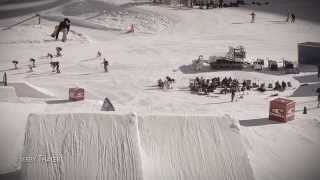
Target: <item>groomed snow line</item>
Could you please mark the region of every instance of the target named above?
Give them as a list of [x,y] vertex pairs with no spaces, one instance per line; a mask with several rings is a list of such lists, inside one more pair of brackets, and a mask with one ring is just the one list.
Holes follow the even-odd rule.
[[31,114],[28,119],[26,131],[22,164],[22,179],[34,180],[65,179],[75,179],[80,180],[95,179],[122,180],[135,179],[139,180],[146,179],[168,179],[172,180],[185,179],[204,179],[253,180],[253,174],[246,151],[242,145],[238,127],[230,117],[197,116],[177,115],[143,115],[111,113],[71,113],[69,114]]

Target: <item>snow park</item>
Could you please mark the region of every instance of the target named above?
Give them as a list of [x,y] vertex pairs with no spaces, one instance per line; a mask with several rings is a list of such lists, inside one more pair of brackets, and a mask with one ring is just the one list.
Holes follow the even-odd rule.
[[314,0],[17,0],[0,0],[0,180],[203,180],[320,180],[320,0]]

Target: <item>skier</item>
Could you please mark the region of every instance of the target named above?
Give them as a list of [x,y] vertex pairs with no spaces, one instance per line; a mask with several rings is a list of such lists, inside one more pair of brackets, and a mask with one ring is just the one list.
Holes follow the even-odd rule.
[[255,22],[255,18],[256,14],[253,12],[249,15],[251,15],[251,23],[254,23]]
[[103,61],[104,67],[105,72],[108,72],[108,67],[109,63],[104,57]]
[[67,38],[67,35],[70,29],[70,27],[71,21],[67,18],[66,18],[57,26],[56,26],[54,31],[51,35],[53,38],[54,36],[57,41],[60,31],[64,32],[63,33],[62,43],[63,42],[65,42]]
[[291,23],[294,23],[295,21],[295,14],[292,13],[291,16]]

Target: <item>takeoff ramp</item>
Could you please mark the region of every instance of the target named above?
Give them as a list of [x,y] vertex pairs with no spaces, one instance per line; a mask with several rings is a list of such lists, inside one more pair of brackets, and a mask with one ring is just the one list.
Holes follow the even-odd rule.
[[101,180],[105,179],[112,180],[162,180],[166,179],[175,180],[210,180],[215,179],[224,180],[250,180],[254,179],[247,155],[242,145],[238,128],[229,117],[170,115],[133,115],[109,113],[103,114],[63,114],[41,115],[30,115],[28,122],[26,132],[22,166],[22,178],[30,180],[70,179],[85,180],[92,179]]
[[25,147],[23,155],[22,174],[23,179],[32,180],[51,180],[62,179],[69,180],[73,179],[78,180],[89,180],[93,179],[98,180],[141,180],[142,176],[141,161],[138,144],[136,121],[131,115],[83,114],[60,114],[56,115],[30,115],[28,121],[25,139]]
[[139,116],[139,129],[142,149],[144,174],[145,179],[160,180],[166,179],[175,180],[210,180],[214,179],[225,180],[250,180],[254,179],[252,170],[248,159],[247,154],[242,145],[238,128],[229,117],[195,116],[178,116],[151,115],[147,116]]

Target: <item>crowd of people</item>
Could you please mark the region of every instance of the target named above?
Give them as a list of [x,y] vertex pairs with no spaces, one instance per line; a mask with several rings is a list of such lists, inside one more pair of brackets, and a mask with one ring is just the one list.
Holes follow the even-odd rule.
[[171,76],[167,76],[166,79],[165,77],[163,81],[161,78],[158,80],[158,87],[161,89],[173,89],[173,84],[175,83],[175,79],[170,77]]
[[226,94],[233,91],[241,91],[250,90],[251,88],[251,81],[249,80],[245,80],[241,83],[236,79],[234,78],[233,80],[230,76],[229,78],[225,77],[222,80],[220,77],[216,77],[211,79],[206,79],[202,77],[195,77],[197,78],[191,80],[189,86],[191,91],[206,94],[214,92],[217,88],[221,88],[223,89],[219,93]]

